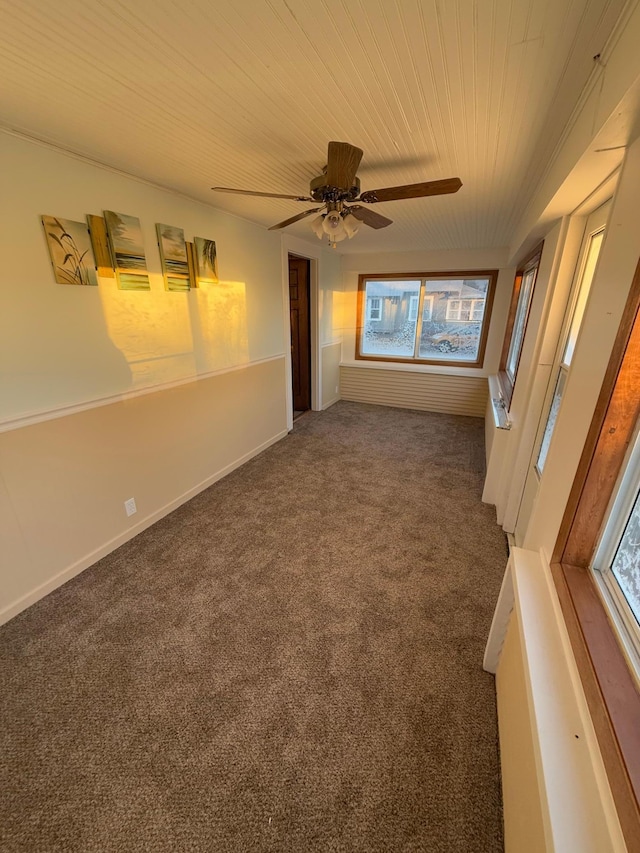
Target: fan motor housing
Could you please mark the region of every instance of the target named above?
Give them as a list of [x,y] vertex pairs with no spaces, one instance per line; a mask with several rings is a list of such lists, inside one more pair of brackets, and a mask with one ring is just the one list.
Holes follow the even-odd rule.
[[351,188],[346,189],[327,185],[326,173],[314,178],[310,183],[310,195],[316,201],[320,201],[324,202],[331,201],[352,201],[356,199],[360,193],[360,181],[358,177],[354,178],[354,184]]

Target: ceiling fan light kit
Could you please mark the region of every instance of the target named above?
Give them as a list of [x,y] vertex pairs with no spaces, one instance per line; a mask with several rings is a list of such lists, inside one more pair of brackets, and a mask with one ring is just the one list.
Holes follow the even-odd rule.
[[[362,150],[348,143],[332,141],[328,146],[327,164],[321,175],[311,180],[309,196],[279,194],[219,187],[211,188],[216,191],[271,198],[287,199],[304,202],[318,201],[327,209],[311,222],[311,228],[320,240],[326,235],[331,246],[335,248],[337,243],[347,238],[351,239],[357,232],[361,223],[376,229],[387,227],[393,221],[363,206],[376,203],[454,193],[460,189],[462,182],[458,177],[372,190],[360,194],[360,181],[356,174],[363,155]],[[312,208],[274,225],[268,230],[279,230],[323,209]]]

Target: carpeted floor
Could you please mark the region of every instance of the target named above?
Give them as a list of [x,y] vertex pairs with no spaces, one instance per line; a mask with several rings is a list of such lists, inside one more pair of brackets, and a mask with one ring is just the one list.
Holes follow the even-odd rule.
[[109,853],[113,851],[296,851],[471,853],[502,850],[502,820],[493,677],[482,671],[483,650],[506,561],[505,542],[492,508],[482,504],[483,424],[481,420],[340,402],[324,413],[309,413],[297,422],[293,433],[0,629],[0,849],[5,853]]

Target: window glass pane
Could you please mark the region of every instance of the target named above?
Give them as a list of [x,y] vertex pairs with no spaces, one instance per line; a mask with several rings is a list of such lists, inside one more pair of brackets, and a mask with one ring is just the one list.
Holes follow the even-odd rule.
[[589,247],[581,277],[577,299],[572,319],[566,346],[563,356],[563,364],[570,366],[574,351],[593,277],[597,260],[599,255],[605,231],[601,231],[591,236]]
[[363,355],[405,356],[412,357],[414,353],[417,319],[417,309],[411,312],[412,299],[420,296],[420,281],[411,280],[377,281],[379,280],[366,281],[364,297],[365,301],[365,318],[361,349]]
[[430,321],[432,317],[433,307],[433,295],[426,295],[424,300],[423,309],[423,323],[426,321]]
[[[425,306],[419,350],[419,357],[435,360],[477,361],[486,298],[489,286],[489,279],[442,280],[426,280]],[[427,313],[427,299],[431,304]]]
[[417,316],[419,299],[419,295],[414,295],[410,297],[410,298],[408,319],[413,322],[417,320]]
[[546,460],[552,436],[555,426],[566,382],[567,374],[565,370],[561,369],[558,378],[550,410],[548,416],[540,449],[536,465],[538,472],[542,474]]
[[523,277],[520,290],[506,366],[506,372],[511,380],[515,382],[515,374],[517,367],[524,337],[527,316],[532,293],[533,285],[538,268],[534,268],[527,271]]
[[636,500],[612,564],[612,571],[622,590],[636,619],[640,622],[640,495]]

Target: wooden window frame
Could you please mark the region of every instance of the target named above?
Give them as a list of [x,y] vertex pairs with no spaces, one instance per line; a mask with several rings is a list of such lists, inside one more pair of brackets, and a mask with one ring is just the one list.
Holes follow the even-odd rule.
[[[480,369],[483,367],[499,270],[492,270],[473,270],[455,271],[360,274],[358,278],[357,319],[355,353],[355,359],[362,361],[389,362],[404,364],[413,364],[449,366]],[[392,281],[433,279],[438,280],[461,279],[488,278],[489,284],[485,301],[485,312],[482,320],[468,322],[481,322],[481,327],[477,358],[473,360],[416,358],[412,356],[388,356],[380,354],[361,354],[361,348],[364,331],[366,305],[365,301],[366,281]]]
[[637,267],[564,515],[552,560],[552,571],[624,836],[629,851],[640,852],[640,691],[598,590],[590,567],[640,414],[640,261]]
[[[510,407],[527,330],[530,311],[535,289],[544,242],[540,242],[536,248],[521,261],[517,266],[500,361],[498,377],[502,393],[507,409]],[[514,330],[516,316],[523,277],[534,268],[535,274],[526,314],[522,340],[517,356],[513,380],[509,375],[506,368]]]

